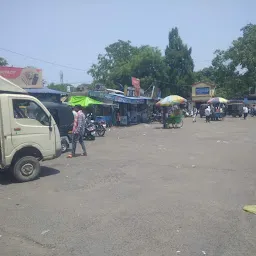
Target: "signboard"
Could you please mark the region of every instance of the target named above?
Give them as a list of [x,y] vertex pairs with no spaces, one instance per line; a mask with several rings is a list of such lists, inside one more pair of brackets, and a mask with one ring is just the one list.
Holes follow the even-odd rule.
[[200,88],[195,88],[196,90],[196,95],[210,95],[210,88],[208,87],[198,87]]
[[41,69],[31,68],[26,68],[8,67],[0,67],[0,75],[22,88],[41,88],[43,87],[42,78],[42,71]]
[[135,89],[135,96],[138,97],[140,96],[140,79],[133,77],[132,78],[132,84]]

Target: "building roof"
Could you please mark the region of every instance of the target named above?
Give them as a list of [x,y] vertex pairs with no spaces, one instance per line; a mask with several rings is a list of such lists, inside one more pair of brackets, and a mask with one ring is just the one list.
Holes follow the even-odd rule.
[[129,97],[121,94],[111,93],[109,94],[121,97],[126,98],[133,100],[143,99],[144,100],[150,100],[153,98],[147,97],[142,97],[144,96],[136,97]]
[[36,94],[55,94],[60,95],[67,94],[67,93],[55,90],[53,90],[45,87],[43,88],[24,89],[29,93]]
[[194,86],[195,86],[199,84],[205,84],[215,88],[217,86],[208,82],[202,82],[204,81],[200,82],[198,82],[191,85]]

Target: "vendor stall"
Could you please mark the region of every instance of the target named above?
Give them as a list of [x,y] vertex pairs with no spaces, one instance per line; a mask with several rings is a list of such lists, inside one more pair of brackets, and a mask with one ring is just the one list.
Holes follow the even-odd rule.
[[[170,95],[156,103],[157,106],[160,106],[164,108],[164,115],[163,128],[169,128],[171,124],[172,126],[173,127],[180,128],[183,126],[183,122],[182,117],[183,117],[182,112],[179,107],[176,106],[182,104],[183,104],[188,101],[184,98],[180,96],[176,95]],[[169,107],[168,109],[166,108]]]

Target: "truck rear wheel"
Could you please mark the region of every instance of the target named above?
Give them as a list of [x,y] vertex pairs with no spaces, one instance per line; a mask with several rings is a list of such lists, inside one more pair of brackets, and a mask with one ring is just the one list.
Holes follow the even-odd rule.
[[12,173],[15,179],[19,182],[25,182],[30,181],[35,179],[39,176],[40,172],[40,165],[38,160],[37,159],[37,158],[30,156],[26,156],[21,158],[16,162],[15,161],[12,171]]
[[65,153],[67,150],[69,146],[68,141],[67,143],[66,139],[62,139],[61,142],[61,147],[62,153]]

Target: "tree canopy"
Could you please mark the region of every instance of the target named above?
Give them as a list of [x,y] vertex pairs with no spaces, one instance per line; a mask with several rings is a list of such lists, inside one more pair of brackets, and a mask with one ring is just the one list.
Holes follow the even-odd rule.
[[7,66],[8,64],[7,60],[1,57],[0,58],[0,66]]
[[169,32],[169,42],[166,48],[165,53],[165,60],[167,71],[167,78],[168,84],[167,88],[169,89],[171,94],[176,94],[187,97],[191,94],[191,85],[193,84],[194,80],[193,72],[194,68],[194,63],[191,56],[192,50],[191,46],[190,48],[184,43],[179,35],[178,28],[176,27]]
[[160,50],[156,48],[147,45],[138,47],[132,46],[130,41],[124,41],[120,40],[112,44],[105,48],[106,53],[98,56],[98,64],[93,64],[91,68],[88,72],[93,78],[96,83],[102,83],[111,88],[119,88],[120,84],[124,86],[127,85],[131,85],[131,76],[137,77],[141,79],[141,87],[145,88],[150,85],[153,81],[157,79],[161,79],[163,73],[164,61]]
[[227,97],[228,98],[244,96],[256,91],[256,25],[249,24],[241,29],[242,36],[233,41],[227,50],[216,50],[211,65],[199,71],[194,72],[194,62],[191,55],[193,49],[184,43],[179,34],[178,28],[174,28],[169,32],[167,45],[164,56],[159,49],[148,45],[142,46],[133,46],[130,41],[124,41],[120,40],[110,45],[105,48],[105,53],[98,56],[98,62],[92,65],[88,72],[93,78],[95,83],[101,83],[111,88],[118,88],[118,84],[131,86],[131,77],[134,76],[141,80],[141,87],[145,89],[149,88],[152,84],[160,87],[164,95],[173,94],[178,94],[185,97],[189,97],[191,93],[191,85],[196,82],[208,82],[216,84],[217,88],[217,96]]
[[184,45],[178,33],[178,29],[176,28],[169,33],[169,43],[166,50],[166,54],[162,55],[161,50],[156,47],[145,45],[138,47],[132,45],[130,41],[124,41],[120,40],[112,44],[105,48],[105,54],[100,54],[98,57],[98,64],[93,64],[88,72],[93,78],[95,83],[102,83],[111,88],[119,88],[119,84],[130,86],[131,84],[131,77],[136,77],[140,79],[142,88],[147,89],[154,84],[167,93],[179,93],[187,96],[189,90],[187,85],[191,85],[193,81],[193,71],[194,65],[191,56],[191,49]]
[[223,96],[221,97],[231,98],[242,97],[255,92],[256,86],[256,25],[249,24],[241,29],[243,35],[232,42],[230,47],[226,50],[216,50],[214,59],[212,60],[212,64],[211,66],[200,71],[195,73],[195,77],[198,78],[215,83],[217,86],[217,96]]

